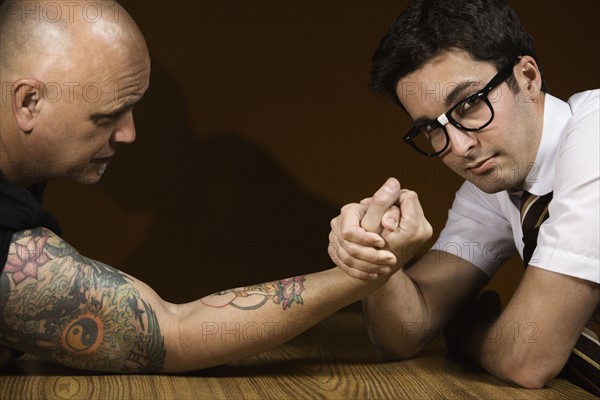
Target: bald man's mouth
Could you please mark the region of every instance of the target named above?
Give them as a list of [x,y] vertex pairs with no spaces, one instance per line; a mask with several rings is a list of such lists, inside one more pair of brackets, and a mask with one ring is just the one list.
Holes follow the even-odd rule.
[[106,157],[101,157],[95,158],[91,160],[91,164],[92,164],[98,167],[101,173],[103,173],[111,162],[112,156],[108,156]]
[[91,162],[95,163],[99,163],[110,162],[110,161],[115,154],[114,150],[113,152],[105,154],[102,154],[92,159]]

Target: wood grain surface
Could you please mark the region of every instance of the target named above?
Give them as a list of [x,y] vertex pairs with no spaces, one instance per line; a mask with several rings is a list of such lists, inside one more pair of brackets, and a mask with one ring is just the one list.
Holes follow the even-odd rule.
[[12,369],[0,375],[0,400],[31,399],[314,399],[554,399],[595,399],[592,395],[562,379],[554,379],[547,388],[539,390],[521,389],[496,379],[475,366],[447,357],[442,340],[434,343],[418,357],[404,361],[382,362],[368,342],[360,312],[344,311],[335,314],[312,329],[284,345],[243,361],[185,375],[97,375],[65,368],[41,361],[27,355],[20,358]]

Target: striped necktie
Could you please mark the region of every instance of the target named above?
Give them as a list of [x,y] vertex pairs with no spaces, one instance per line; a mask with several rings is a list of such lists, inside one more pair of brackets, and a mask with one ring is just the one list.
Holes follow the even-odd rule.
[[537,239],[540,225],[549,217],[548,206],[552,198],[552,192],[542,196],[538,196],[524,191],[521,197],[521,223],[523,231],[523,240],[524,244],[523,255],[523,260],[526,267],[529,263],[537,244]]
[[[580,336],[565,366],[561,375],[598,396],[600,396],[600,343],[598,339],[599,326],[598,309]],[[520,211],[524,245],[523,254],[523,260],[526,268],[528,266],[534,251],[537,246],[537,241],[539,229],[542,224],[549,216],[548,207],[553,195],[552,191],[544,196],[538,196],[525,191],[521,197],[521,207]]]

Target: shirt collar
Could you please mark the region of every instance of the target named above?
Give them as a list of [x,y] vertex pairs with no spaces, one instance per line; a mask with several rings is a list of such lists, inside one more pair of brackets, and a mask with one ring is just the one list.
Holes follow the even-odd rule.
[[524,190],[540,196],[550,192],[553,188],[556,159],[558,149],[561,136],[566,125],[572,114],[569,104],[559,99],[548,94],[545,94],[545,100],[542,136],[534,165],[523,184]]

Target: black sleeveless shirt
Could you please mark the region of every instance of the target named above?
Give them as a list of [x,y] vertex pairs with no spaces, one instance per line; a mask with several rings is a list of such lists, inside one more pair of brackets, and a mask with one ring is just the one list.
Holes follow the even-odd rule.
[[4,181],[2,174],[0,174],[0,273],[6,264],[7,257],[12,236],[15,232],[38,227],[45,227],[60,235],[60,228],[54,217],[42,208],[42,200],[46,182],[35,184],[27,188],[16,187],[9,184]]

